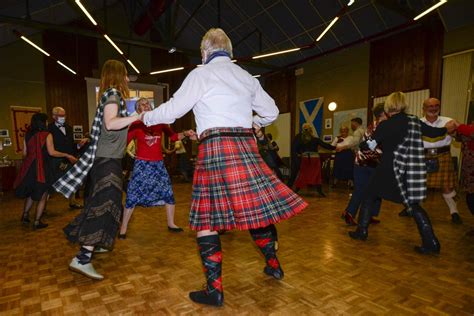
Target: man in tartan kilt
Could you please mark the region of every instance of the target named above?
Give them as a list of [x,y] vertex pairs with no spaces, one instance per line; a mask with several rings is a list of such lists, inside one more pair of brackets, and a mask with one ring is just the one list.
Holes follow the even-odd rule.
[[[434,138],[424,135],[423,140],[425,151],[425,160],[427,164],[427,187],[430,188],[442,189],[442,195],[448,207],[454,224],[461,224],[462,221],[459,215],[456,202],[454,199],[456,192],[454,188],[456,184],[456,172],[453,165],[450,150],[450,146],[453,138],[447,133],[442,136]],[[443,127],[452,119],[448,117],[440,116],[440,101],[435,98],[427,98],[423,104],[423,110],[426,115],[420,120],[431,127]],[[402,216],[410,215],[407,210],[403,210],[400,214]]]
[[[145,114],[143,120],[146,125],[170,124],[193,109],[195,117],[197,133],[188,130],[185,135],[191,138],[200,140],[198,156],[194,174],[192,200],[190,215],[190,228],[197,231],[197,242],[207,280],[206,289],[199,291],[191,292],[190,297],[194,302],[215,306],[222,306],[224,300],[221,275],[222,253],[218,230],[249,230],[252,238],[265,257],[264,273],[278,280],[283,278],[283,271],[276,256],[274,244],[275,238],[271,225],[296,215],[306,207],[307,203],[281,182],[260,156],[252,128],[257,130],[272,123],[278,116],[278,109],[274,101],[262,88],[258,80],[232,62],[232,45],[230,40],[222,29],[213,28],[206,33],[201,42],[201,50],[203,65],[190,72],[179,89],[168,102]],[[252,111],[257,114],[252,118]]]

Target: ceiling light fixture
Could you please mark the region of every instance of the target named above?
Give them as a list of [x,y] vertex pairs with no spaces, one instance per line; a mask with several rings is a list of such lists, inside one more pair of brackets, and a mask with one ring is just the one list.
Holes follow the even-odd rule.
[[34,43],[24,36],[22,34],[20,38],[38,50],[44,54],[44,55],[49,56],[51,55],[45,51]]
[[412,20],[416,20],[420,19],[420,18],[434,10],[444,4],[447,3],[447,0],[440,0],[439,2],[428,9],[421,13]]
[[92,22],[94,26],[97,26],[97,23],[92,16],[83,5],[80,0],[76,0],[75,2],[84,13],[89,19]]
[[350,0],[348,4],[346,5],[348,6],[352,6],[350,5],[354,4],[355,0]]
[[175,68],[163,70],[152,72],[151,71],[150,75],[160,74],[163,73],[177,71],[182,70],[185,68],[183,67],[177,67],[179,68]]
[[298,51],[302,48],[292,48],[294,49],[290,49],[276,52],[272,53],[265,54],[254,56],[251,58],[254,59],[264,58],[267,57],[277,55],[288,53],[296,51]]
[[104,38],[106,38],[107,42],[108,40],[109,42],[119,53],[119,54],[123,55],[124,54],[122,50],[120,50],[120,49],[110,38],[107,34],[103,34]]
[[130,59],[127,59],[127,61],[131,66],[137,73],[138,74],[140,74],[140,72],[137,68],[131,61]]
[[176,47],[172,46],[174,47],[169,48],[168,53],[172,54],[172,53],[176,52]]
[[261,76],[259,73],[258,75],[254,75],[251,77],[257,78],[261,77]]
[[321,39],[329,30],[337,21],[339,18],[337,15],[326,28],[319,36],[316,40],[316,41],[320,41]]
[[63,63],[61,61],[57,60],[57,63],[69,71],[75,75],[76,75],[76,72],[74,71]]

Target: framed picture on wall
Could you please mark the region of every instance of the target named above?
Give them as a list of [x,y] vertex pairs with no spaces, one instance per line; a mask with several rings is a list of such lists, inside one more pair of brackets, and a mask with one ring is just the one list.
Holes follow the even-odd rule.
[[9,130],[7,129],[0,129],[0,137],[9,137]]
[[81,140],[83,138],[83,134],[81,133],[74,133],[74,140]]
[[323,141],[327,143],[332,143],[333,139],[333,136],[331,135],[324,135],[323,137]]
[[81,125],[74,125],[73,128],[73,132],[76,133],[82,133],[83,131],[83,126]]
[[12,146],[12,143],[11,138],[4,138],[3,141],[3,146],[6,147]]

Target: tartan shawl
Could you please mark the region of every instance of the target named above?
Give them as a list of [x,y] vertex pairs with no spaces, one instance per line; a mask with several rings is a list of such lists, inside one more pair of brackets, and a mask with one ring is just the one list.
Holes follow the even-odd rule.
[[116,95],[119,98],[120,102],[119,114],[121,117],[128,116],[125,102],[117,89],[113,88],[108,88],[102,95],[99,101],[90,134],[90,138],[91,138],[89,147],[79,159],[65,175],[60,178],[53,184],[53,188],[58,192],[62,194],[67,198],[77,191],[80,186],[83,182],[93,165],[95,158],[98,142],[100,136],[103,123],[104,109],[106,103],[109,98]]
[[399,187],[403,203],[407,206],[421,202],[427,196],[426,179],[426,166],[424,158],[424,148],[422,139],[421,124],[417,116],[408,115],[408,133],[402,143],[398,145],[394,153],[393,167],[398,186]]

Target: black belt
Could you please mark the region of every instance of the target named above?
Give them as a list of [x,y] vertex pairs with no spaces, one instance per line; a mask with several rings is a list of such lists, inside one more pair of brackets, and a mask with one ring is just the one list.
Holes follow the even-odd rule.
[[424,149],[425,155],[434,156],[438,155],[443,153],[450,152],[450,146],[443,146],[445,147],[431,148],[426,148]]
[[218,132],[216,133],[211,133],[211,134],[206,136],[199,140],[201,143],[208,140],[212,138],[225,136],[230,137],[254,137],[254,134],[250,132]]

